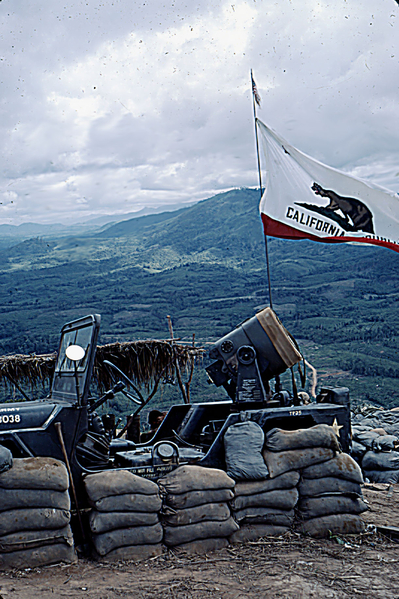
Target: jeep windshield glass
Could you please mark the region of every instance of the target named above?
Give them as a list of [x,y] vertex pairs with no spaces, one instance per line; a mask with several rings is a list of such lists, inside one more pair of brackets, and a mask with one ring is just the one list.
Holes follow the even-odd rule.
[[[69,371],[74,372],[76,367],[78,371],[84,371],[86,367],[89,354],[92,332],[92,326],[86,326],[86,327],[64,332],[61,342],[59,357],[58,362],[56,367],[56,371],[68,372]],[[67,358],[66,353],[66,349],[72,345],[77,345],[83,348],[84,352],[84,356],[80,361],[75,362]]]

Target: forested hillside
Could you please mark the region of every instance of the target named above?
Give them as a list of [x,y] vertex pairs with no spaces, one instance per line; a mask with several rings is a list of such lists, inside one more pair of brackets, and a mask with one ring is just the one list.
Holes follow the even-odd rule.
[[[76,237],[32,238],[0,252],[0,287],[1,317],[0,332],[0,353],[42,353],[55,350],[62,323],[94,311],[102,315],[101,343],[150,337],[168,338],[166,315],[171,315],[176,335],[184,340],[190,341],[195,332],[197,343],[205,343],[216,339],[269,302],[264,257],[265,251],[258,211],[259,191],[240,189],[221,194],[182,210],[131,219],[111,226],[99,233]],[[273,306],[285,325],[298,340],[308,360],[317,368],[321,384],[349,385],[352,397],[394,405],[399,401],[396,381],[399,374],[398,349],[399,254],[384,249],[361,246],[269,239]]]

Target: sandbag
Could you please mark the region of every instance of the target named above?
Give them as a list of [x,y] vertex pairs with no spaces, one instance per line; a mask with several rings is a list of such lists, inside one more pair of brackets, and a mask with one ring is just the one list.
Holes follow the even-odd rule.
[[366,453],[367,449],[365,446],[355,441],[352,441],[351,455],[352,457],[360,462],[364,454]]
[[3,446],[0,445],[0,473],[6,472],[7,471],[12,467],[13,463],[13,457],[11,451],[7,448]]
[[290,431],[277,428],[272,429],[266,433],[265,440],[265,449],[277,452],[300,449],[320,447],[328,448],[334,451],[340,451],[340,446],[338,438],[332,427],[325,424],[320,424],[309,428]]
[[233,489],[235,485],[235,481],[231,478],[222,470],[210,468],[206,468],[194,465],[184,465],[174,470],[158,480],[158,484],[161,490],[166,494],[182,494],[191,491],[200,490],[198,491],[227,489]]
[[398,437],[394,435],[383,435],[378,437],[373,441],[372,446],[373,451],[382,451],[387,452],[385,451],[395,450],[399,443]]
[[291,471],[283,474],[272,479],[268,479],[260,481],[251,481],[237,482],[234,491],[235,497],[245,495],[251,495],[273,490],[293,488],[297,485],[300,477],[299,473],[295,471]]
[[374,441],[380,436],[379,433],[374,432],[371,430],[360,430],[353,426],[352,431],[352,436],[354,441],[360,443],[364,446],[369,449],[372,447]]
[[353,534],[359,534],[365,531],[365,524],[359,515],[352,514],[342,514],[338,515],[330,515],[311,519],[299,524],[297,531],[315,538],[329,538],[331,534],[335,535],[340,534],[344,535]]
[[387,431],[384,430],[386,429],[380,428],[375,428],[370,430],[372,430],[372,432],[377,433],[381,436],[383,436],[387,435]]
[[210,538],[208,539],[203,539],[194,541],[175,546],[173,548],[174,553],[199,554],[205,554],[209,552],[219,550],[228,547],[229,541],[225,538]]
[[[359,416],[353,423],[352,430],[352,435],[354,435],[356,431],[354,430],[359,428],[363,431],[369,430],[375,430],[373,429],[378,428],[383,425],[379,422],[379,418],[375,417],[374,418],[370,416],[371,417],[361,418],[360,416],[360,420],[358,420]],[[384,427],[385,429],[385,424]]]
[[386,429],[386,434],[391,435],[393,435],[399,437],[399,422],[396,423],[392,425],[388,425],[387,423],[383,423],[384,425],[384,429]]
[[231,489],[216,489],[218,490],[193,491],[180,494],[169,494],[166,496],[164,501],[166,505],[176,509],[185,509],[209,503],[217,503],[229,501],[235,496]]
[[231,516],[228,520],[220,521],[208,521],[176,527],[165,527],[164,532],[164,543],[168,546],[172,546],[179,545],[200,539],[206,539],[216,537],[228,537],[240,527],[238,525]]
[[244,524],[260,523],[287,526],[292,526],[295,516],[295,510],[281,510],[273,508],[263,507],[248,507],[233,513],[235,519],[239,522],[241,527]]
[[[374,427],[369,426],[365,426],[361,424],[359,424],[359,415],[355,416],[352,414],[351,420],[352,424],[352,436],[355,431],[359,432],[362,431],[368,431],[372,430],[375,431]],[[364,417],[360,416],[361,421],[364,420]]]
[[335,514],[361,514],[369,509],[366,503],[361,498],[346,496],[339,494],[333,495],[325,495],[321,497],[311,497],[303,499],[300,499],[298,506],[300,512],[300,516],[305,520],[313,518]]
[[69,481],[67,469],[64,463],[53,458],[45,457],[34,457],[32,458],[14,458],[13,463],[13,467],[9,470],[0,474],[0,487],[11,489],[38,489],[60,491],[66,491],[69,487]]
[[363,470],[395,470],[399,469],[399,452],[395,451],[377,453],[373,451],[367,451],[362,460],[362,466]]
[[152,526],[142,526],[123,529],[112,530],[102,534],[96,535],[92,535],[93,544],[97,552],[102,557],[118,547],[131,546],[158,544],[162,541],[163,531],[161,524],[158,523]]
[[397,470],[364,470],[364,476],[368,481],[377,483],[396,484],[399,482],[399,469]]
[[322,463],[310,466],[302,470],[302,478],[313,478],[336,477],[341,478],[361,484],[363,483],[363,477],[361,469],[355,460],[349,455],[345,453],[339,453],[332,459]]
[[59,529],[69,524],[70,518],[70,512],[65,510],[61,510],[53,508],[32,508],[28,509],[18,509],[2,512],[0,518],[0,536],[15,532],[26,530]]
[[308,466],[332,459],[335,455],[332,449],[318,447],[316,448],[309,448],[285,451],[281,452],[272,452],[267,450],[263,450],[263,456],[267,465],[271,479],[274,478],[286,472],[293,470],[299,470]]
[[24,508],[44,507],[70,510],[71,505],[69,493],[66,491],[40,490],[24,489],[8,489],[0,488],[0,512],[11,509]]
[[135,475],[127,470],[110,470],[103,472],[89,475],[84,478],[85,488],[91,502],[95,502],[105,497],[118,495],[129,494],[155,495],[159,492],[157,484],[150,480]]
[[261,427],[257,423],[250,421],[246,421],[237,423],[229,427],[225,433],[223,440],[224,444],[226,468],[228,476],[236,481],[247,480],[260,480],[268,477],[268,471],[261,453],[264,442],[264,433]]
[[94,510],[90,514],[89,518],[90,530],[96,534],[100,534],[114,529],[129,528],[135,526],[150,526],[159,522],[158,514],[155,512],[145,513],[147,512],[98,512]]
[[58,530],[26,530],[1,536],[0,539],[0,553],[6,553],[28,549],[46,545],[64,543],[72,547],[74,543],[72,532],[70,525],[68,525]]
[[325,478],[313,479],[302,479],[298,486],[298,491],[301,496],[309,496],[314,497],[326,494],[336,493],[361,495],[361,488],[360,484],[344,479],[333,477],[323,477]]
[[289,529],[288,527],[268,524],[249,524],[242,527],[237,531],[232,534],[229,538],[229,542],[233,544],[257,540],[264,537],[275,536],[280,536],[286,533]]
[[227,503],[211,503],[182,510],[176,510],[165,505],[162,512],[162,521],[164,525],[173,526],[183,526],[204,521],[221,520],[227,520],[230,516],[230,510]]
[[129,494],[118,495],[105,497],[96,501],[93,505],[98,511],[105,512],[157,512],[161,509],[162,501],[159,495]]
[[230,502],[231,508],[236,511],[249,507],[273,507],[277,509],[283,509],[288,510],[293,508],[296,504],[298,500],[298,491],[295,487],[291,489],[286,489],[270,491],[258,494],[236,497]]
[[99,554],[95,553],[93,557],[98,560],[105,562],[124,561],[134,561],[139,562],[161,555],[163,551],[163,546],[160,544],[146,545],[138,545],[118,547],[112,550],[104,556],[100,556]]
[[0,570],[20,568],[31,568],[49,565],[62,562],[67,564],[76,563],[77,559],[74,547],[68,545],[64,543],[58,543],[58,544],[42,546],[40,547],[7,553],[0,553]]

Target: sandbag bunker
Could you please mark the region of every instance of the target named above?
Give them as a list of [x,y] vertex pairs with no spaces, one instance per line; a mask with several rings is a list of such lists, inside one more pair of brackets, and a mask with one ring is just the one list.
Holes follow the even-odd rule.
[[73,563],[76,559],[74,541],[70,524],[71,514],[70,496],[68,492],[69,484],[67,469],[63,463],[51,458],[10,459],[10,467],[0,473],[0,571],[14,568],[33,567],[60,562]]
[[[264,443],[259,439],[256,465],[252,463],[250,472],[246,471],[244,451],[229,455],[228,446],[225,440],[226,461],[229,465],[228,473],[237,480],[232,508],[238,520],[243,517],[241,530],[234,536],[238,540],[252,540],[267,535],[278,535],[290,529],[318,538],[327,538],[331,535],[342,534],[357,534],[364,531],[365,525],[359,514],[369,509],[362,498],[361,486],[363,479],[360,467],[349,455],[341,452],[338,438],[331,426],[321,424],[310,428],[291,431],[273,429],[266,433]],[[245,446],[245,435],[250,427],[254,429],[255,422],[241,423],[242,438],[237,437],[237,445]],[[264,479],[264,463],[269,477]],[[245,478],[260,480],[245,483]],[[240,495],[246,498],[245,505]],[[240,459],[235,461],[234,454]],[[257,468],[261,469],[257,477]]]
[[399,413],[397,409],[389,410],[375,409],[372,413],[365,416],[361,413],[352,417],[352,455],[361,467],[366,481],[380,483],[395,484],[399,482]]
[[[368,508],[362,498],[361,486],[363,482],[361,469],[351,456],[340,451],[338,439],[332,427],[321,425],[294,431],[274,429],[266,433],[254,421],[244,421],[231,426],[226,432],[224,440],[226,471],[194,465],[183,465],[154,482],[137,476],[126,470],[113,470],[86,475],[84,483],[91,509],[88,514],[88,529],[93,557],[101,561],[141,560],[160,555],[166,548],[191,553],[203,553],[237,543],[283,534],[291,529],[320,539],[339,534],[358,534],[366,528],[360,514]],[[51,458],[10,459],[8,455],[0,454],[0,569],[41,566],[59,562],[74,563],[76,555],[70,523],[71,514],[68,474],[64,464]]]

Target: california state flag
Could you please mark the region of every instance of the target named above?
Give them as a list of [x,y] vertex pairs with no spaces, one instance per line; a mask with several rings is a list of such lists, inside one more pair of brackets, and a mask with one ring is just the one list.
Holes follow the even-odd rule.
[[357,242],[381,245],[399,252],[399,198],[397,194],[379,186],[363,181],[316,161],[287,143],[257,118],[258,131],[262,141],[266,159],[266,182],[260,205],[261,217],[266,235],[289,239],[301,239],[305,238],[323,242]]

